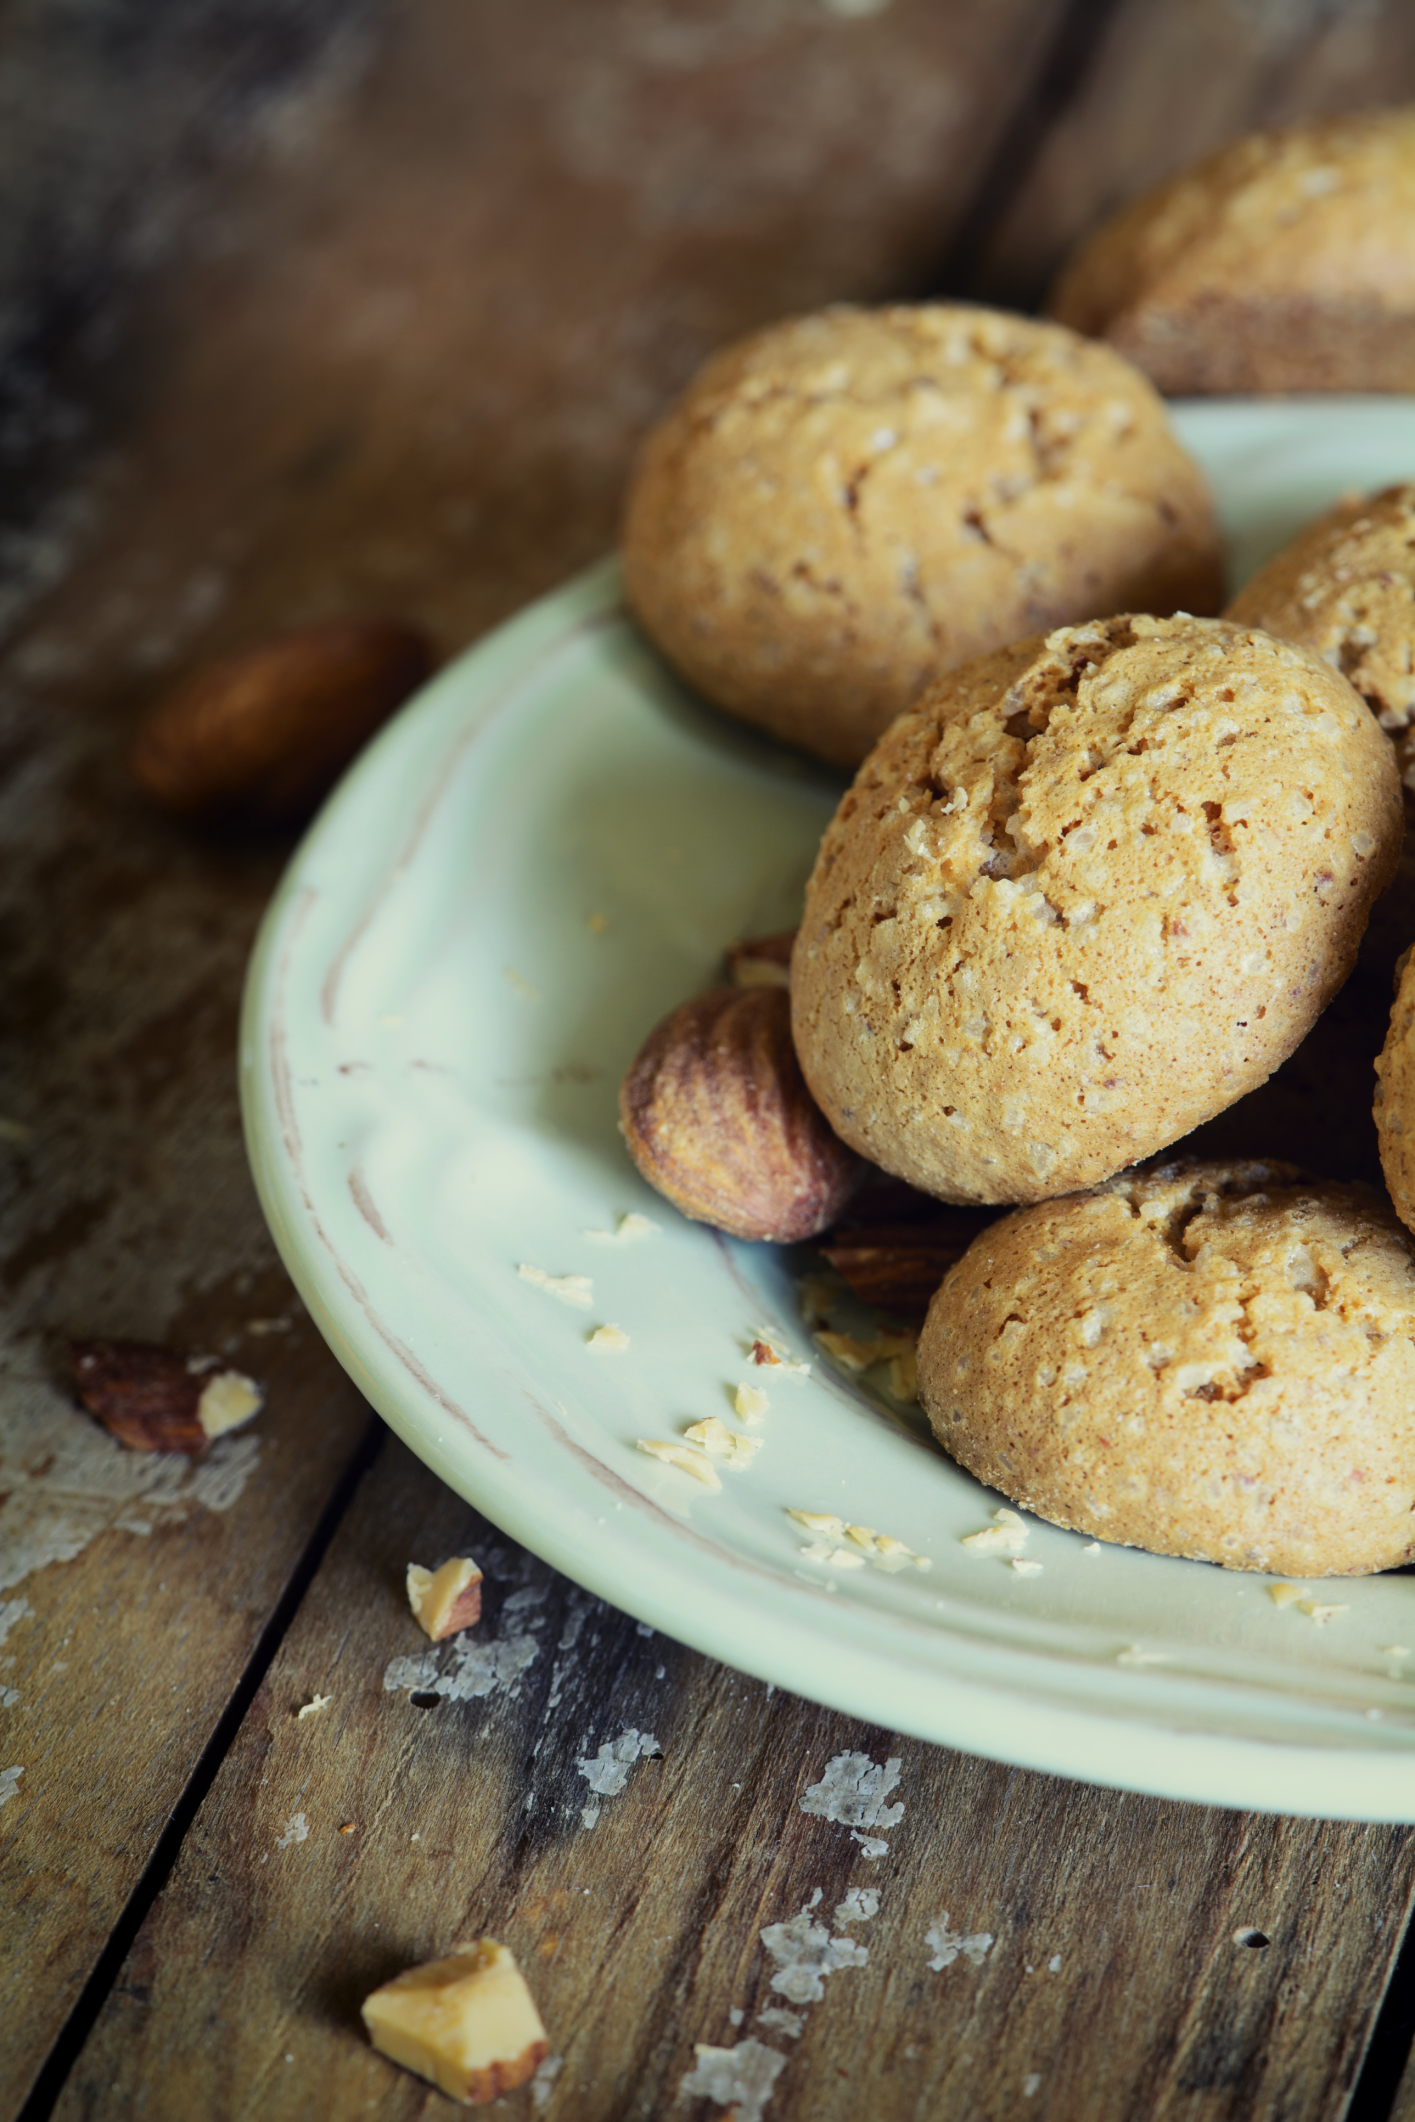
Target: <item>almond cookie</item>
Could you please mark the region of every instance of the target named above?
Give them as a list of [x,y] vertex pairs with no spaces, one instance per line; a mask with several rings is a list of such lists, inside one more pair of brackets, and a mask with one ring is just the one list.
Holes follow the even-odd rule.
[[1092,1184],[1172,1142],[1255,1087],[1295,1048],[1351,970],[1372,901],[1394,873],[1401,841],[1401,794],[1390,746],[1348,682],[1310,651],[1226,623],[1183,616],[1110,618],[1012,646],[945,678],[882,737],[828,827],[809,885],[792,965],[793,1033],[807,1083],[835,1132],[875,1163],[946,1201],[1032,1202]]
[[1048,305],[1054,317],[1115,347],[1170,394],[1415,390],[1415,109],[1342,117],[1240,140],[1137,201],[1093,235],[1062,271]]
[[1376,1064],[1377,1084],[1373,1106],[1383,1175],[1398,1214],[1407,1226],[1415,1230],[1415,973],[1411,973],[1415,952],[1408,950],[1397,963],[1397,990],[1386,1039]]
[[647,631],[684,678],[722,709],[837,764],[856,766],[878,735],[929,679],[1007,641],[1069,621],[1123,609],[1216,611],[1221,600],[1221,559],[1212,508],[1201,473],[1174,436],[1151,387],[1118,357],[1058,327],[980,308],[928,305],[871,311],[843,307],[780,324],[730,347],[710,362],[644,443],[630,488],[623,542],[626,595]]
[[1258,572],[1230,604],[1228,618],[1310,647],[1349,678],[1393,739],[1406,785],[1415,769],[1415,620],[1415,484],[1394,486],[1368,499],[1350,498],[1313,522]]
[[1051,1522],[1118,1544],[1298,1577],[1357,1574],[1401,1566],[1415,1557],[1415,1267],[1410,1238],[1375,1189],[1304,1180],[1290,1165],[1174,1162],[1121,1174],[1094,1191],[1019,1211],[988,1227],[945,1279],[932,1304],[918,1350],[919,1395],[943,1448],[980,1479]]

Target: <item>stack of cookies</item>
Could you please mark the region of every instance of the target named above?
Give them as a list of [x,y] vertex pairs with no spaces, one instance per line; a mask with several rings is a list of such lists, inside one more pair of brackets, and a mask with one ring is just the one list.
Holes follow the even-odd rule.
[[[831,311],[765,331],[713,361],[645,443],[626,513],[625,580],[633,609],[673,665],[717,707],[857,773],[822,841],[787,972],[779,942],[750,957],[754,985],[697,1001],[659,1027],[630,1072],[621,1109],[635,1161],[682,1208],[740,1236],[795,1240],[824,1230],[871,1166],[944,1203],[1013,1210],[978,1235],[933,1296],[919,1350],[920,1398],[945,1449],[1016,1502],[1086,1534],[1239,1567],[1311,1576],[1388,1569],[1415,1553],[1415,972],[1405,969],[1379,1073],[1377,1127],[1391,1199],[1264,1159],[1157,1161],[1173,1144],[1253,1092],[1300,1045],[1343,984],[1402,851],[1402,779],[1415,786],[1415,488],[1345,504],[1308,529],[1219,616],[1220,548],[1205,484],[1133,359],[1184,387],[1271,387],[1283,320],[1305,313],[1331,388],[1331,320],[1377,304],[1366,384],[1411,386],[1390,348],[1414,343],[1415,247],[1405,277],[1342,251],[1341,229],[1381,185],[1415,201],[1415,119],[1397,114],[1242,144],[1095,238],[1059,285],[1056,324],[957,306]],[[1267,245],[1263,274],[1245,273],[1240,236],[1290,224],[1306,200],[1318,231],[1308,244]],[[1247,347],[1237,367],[1206,344],[1205,316]],[[752,1114],[771,1155],[754,1156],[742,1115]],[[1322,238],[1343,271],[1313,269]]]

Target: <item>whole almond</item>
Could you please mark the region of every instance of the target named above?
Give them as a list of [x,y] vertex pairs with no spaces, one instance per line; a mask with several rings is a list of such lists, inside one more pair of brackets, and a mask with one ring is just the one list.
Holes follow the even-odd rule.
[[717,989],[682,1006],[654,1030],[628,1071],[620,1093],[621,1126],[631,1154],[645,1178],[685,1214],[740,1238],[794,1243],[828,1228],[858,1184],[866,1167],[833,1133],[807,1091],[792,1044],[789,996],[778,986]]
[[156,801],[181,815],[273,825],[298,819],[312,808],[376,729],[429,675],[435,662],[430,642],[419,630],[397,621],[328,624],[283,636],[198,669],[156,705],[139,729],[129,763],[139,785]]

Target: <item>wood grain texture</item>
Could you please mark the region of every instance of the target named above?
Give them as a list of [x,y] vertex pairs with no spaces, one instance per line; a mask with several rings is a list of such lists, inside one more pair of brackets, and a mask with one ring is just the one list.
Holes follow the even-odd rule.
[[612,545],[624,473],[637,436],[709,351],[759,321],[840,298],[878,299],[924,286],[1057,13],[1060,0],[999,0],[987,9],[941,9],[917,0],[854,19],[812,0],[741,6],[538,0],[532,37],[523,10],[488,0],[429,0],[391,12],[387,35],[361,77],[287,99],[264,141],[193,218],[178,262],[143,296],[121,371],[129,422],[108,458],[96,508],[124,525],[121,556],[105,541],[36,628],[39,664],[55,654],[79,598],[118,670],[131,671],[137,646],[167,666],[273,625],[401,609],[453,648]]
[[[148,1859],[360,1430],[362,1408],[305,1325],[284,1338],[247,1337],[243,1322],[290,1311],[245,1170],[233,1092],[236,1013],[244,956],[288,845],[212,838],[151,816],[125,782],[126,735],[160,682],[195,654],[307,617],[400,610],[428,615],[453,646],[610,542],[625,458],[641,422],[716,340],[784,306],[903,287],[918,276],[1006,109],[1008,87],[1056,0],[1007,0],[988,21],[951,22],[914,0],[883,22],[843,21],[805,0],[750,11],[544,4],[531,40],[516,9],[440,0],[381,20],[388,40],[291,67],[245,50],[243,72],[281,85],[223,177],[195,187],[168,169],[162,271],[128,295],[137,330],[87,369],[89,461],[2,545],[10,652],[0,679],[0,954],[7,996],[0,1033],[0,1266],[4,1376],[0,1574],[24,1605],[0,1654],[0,1767],[24,1770],[3,1812],[8,1954],[0,1981],[0,2085],[20,2100]],[[134,1491],[132,1464],[92,1454],[61,1379],[65,1336],[135,1335],[220,1350],[271,1381],[258,1470],[228,1512]],[[108,99],[53,102],[21,206],[40,228],[72,177],[133,169],[153,194],[188,120],[147,131],[138,106],[151,70],[208,110],[223,101],[188,23],[165,56],[156,30]],[[42,426],[73,436],[77,411],[48,401]]]
[[995,180],[996,215],[968,258],[969,289],[981,299],[1026,307],[1037,304],[1069,249],[1121,205],[1227,142],[1254,129],[1295,123],[1309,117],[1396,103],[1415,97],[1415,13],[1401,0],[1374,0],[1360,6],[1293,4],[1291,0],[1121,0],[1077,91],[1014,160],[1012,182]]
[[[440,2113],[437,2097],[368,2050],[358,2024],[360,1998],[398,1969],[485,1930],[509,1942],[533,1984],[560,2068],[550,2085],[511,2096],[502,2112],[565,2118],[649,2118],[674,2113],[696,2046],[758,2042],[783,2056],[769,2119],[930,2116],[1334,2118],[1341,2116],[1415,1879],[1412,1831],[1288,1821],[1132,1798],[1004,1768],[866,1727],[744,1678],[646,1632],[507,1543],[390,1440],[331,1549],[55,2111],[65,2122],[138,2110],[154,2120]],[[472,1551],[488,1570],[486,1617],[474,1640],[501,1643],[504,1680],[478,1699],[438,1701],[383,1684],[388,1662],[427,1650],[401,1594],[405,1563]],[[869,1958],[825,1975],[820,1999],[793,2005],[769,1986],[781,1967],[760,1934],[805,1912],[823,1933],[851,1887],[878,1893],[878,1913],[843,1927]],[[872,1861],[843,1825],[800,1809],[833,1756],[852,1750],[899,1763],[902,1817]],[[628,1730],[651,1737],[662,1754],[635,1760],[622,1793],[595,1799],[582,1767]],[[932,1927],[979,1942],[935,1968]],[[805,2022],[796,2040],[756,2014],[791,2009]],[[319,1692],[332,1700],[317,1716],[295,1714]],[[1237,1930],[1260,1931],[1266,1946],[1236,1944]],[[686,2098],[688,2122],[716,2110]]]
[[[0,1819],[0,2070],[5,2101],[21,2098],[79,1994],[213,1731],[368,1416],[293,1298],[255,1203],[242,1145],[235,1084],[236,1012],[244,957],[282,852],[202,840],[150,815],[121,782],[103,709],[108,675],[79,616],[64,638],[82,671],[42,694],[10,666],[0,681],[1,956],[6,998],[0,1034],[0,1617],[0,1769],[22,1769]],[[200,1465],[125,1451],[77,1410],[65,1354],[70,1335],[150,1338],[227,1357],[269,1384],[269,1407],[252,1430],[222,1441]]]

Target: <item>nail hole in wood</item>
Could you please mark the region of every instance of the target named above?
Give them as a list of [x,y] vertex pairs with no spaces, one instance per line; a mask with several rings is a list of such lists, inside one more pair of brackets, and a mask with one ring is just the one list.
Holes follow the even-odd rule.
[[429,1710],[437,1707],[443,1697],[434,1692],[419,1691],[411,1693],[409,1699],[412,1705],[421,1710]]
[[1256,1928],[1243,1926],[1234,1930],[1232,1937],[1236,1945],[1256,1949],[1265,1948],[1270,1942],[1269,1937]]

